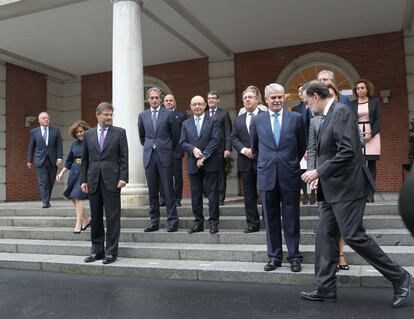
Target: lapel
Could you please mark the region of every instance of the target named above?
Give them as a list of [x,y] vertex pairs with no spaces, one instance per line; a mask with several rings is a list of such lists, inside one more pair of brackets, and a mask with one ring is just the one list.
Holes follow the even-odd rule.
[[[40,127],[42,126],[38,127],[36,132],[34,133],[38,135],[38,138],[44,146],[44,147],[48,147],[47,146],[43,138],[42,133],[42,127]],[[50,134],[50,126],[49,128],[49,136]]]
[[[107,130],[107,132],[104,143],[103,147],[102,152],[103,153],[111,141],[111,140],[113,136],[113,131],[112,126],[109,126]],[[98,147],[99,149],[99,144]]]
[[281,133],[279,143],[279,147],[283,141],[284,137],[289,126],[291,121],[291,117],[289,113],[285,108],[283,111],[282,118],[282,122]]
[[327,115],[322,123],[320,123],[319,129],[317,137],[318,141],[318,147],[319,149],[320,142],[327,126],[328,125],[330,120],[335,106],[337,102],[334,101],[329,110]]
[[263,124],[264,128],[267,133],[268,137],[268,139],[273,141],[274,147],[277,148],[277,146],[274,138],[274,134],[272,128],[271,122],[273,119],[268,111],[264,113],[265,120]]
[[95,147],[98,153],[100,153],[100,150],[99,143],[97,130],[98,126],[97,126],[92,129],[93,130],[92,139],[93,144]]
[[[207,122],[210,122],[210,117],[207,118],[205,115],[200,131],[200,135],[199,137],[200,139],[202,135],[205,130],[205,129],[208,124]],[[217,116],[217,112],[216,115],[214,116]],[[197,132],[196,133],[197,135]]]
[[[165,115],[166,109],[162,107],[161,106],[158,113],[157,124],[155,128],[154,134],[154,138],[155,137],[159,129],[161,121],[163,120]],[[152,122],[152,116],[151,117],[151,124]],[[150,114],[152,115],[152,113]]]

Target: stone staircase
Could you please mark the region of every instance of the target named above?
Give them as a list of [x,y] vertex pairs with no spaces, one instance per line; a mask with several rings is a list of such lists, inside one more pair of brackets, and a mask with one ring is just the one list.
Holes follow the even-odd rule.
[[[192,223],[191,209],[188,203],[179,208],[180,228],[177,233],[168,233],[165,229],[166,220],[162,219],[160,232],[146,233],[142,230],[148,223],[148,209],[144,207],[135,209],[123,209],[121,234],[118,262],[105,266],[100,263],[85,264],[82,259],[90,253],[90,230],[77,235],[72,233],[74,222],[74,209],[65,201],[55,203],[51,209],[37,208],[39,203],[8,203],[0,204],[0,268],[24,269],[72,273],[95,274],[161,279],[178,279],[291,284],[314,285],[314,229],[318,219],[316,206],[301,206],[301,250],[304,254],[303,269],[302,273],[290,273],[289,263],[273,272],[264,272],[263,267],[267,260],[264,231],[244,235],[243,230],[245,225],[244,210],[242,203],[229,203],[220,208],[221,217],[220,232],[214,236],[207,232],[188,235],[187,230]],[[398,208],[395,201],[384,201],[367,205],[365,216],[365,226],[368,232],[393,259],[414,273],[414,240],[404,226],[398,214]],[[351,267],[351,271],[339,271],[338,280],[340,286],[387,286],[388,282],[351,249],[346,247],[346,257]]]

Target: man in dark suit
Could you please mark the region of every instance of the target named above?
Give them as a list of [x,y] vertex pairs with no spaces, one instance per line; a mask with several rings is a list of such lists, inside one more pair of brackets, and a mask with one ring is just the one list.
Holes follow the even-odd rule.
[[294,112],[288,112],[283,109],[285,95],[283,86],[273,83],[265,87],[265,94],[266,102],[269,108],[268,112],[263,112],[254,117],[250,129],[250,144],[258,162],[257,167],[257,183],[262,201],[265,221],[269,262],[264,266],[264,271],[271,271],[281,266],[283,258],[281,232],[281,214],[283,221],[283,230],[288,252],[287,258],[291,265],[291,272],[301,272],[301,264],[303,257],[299,250],[300,228],[300,223],[299,219],[300,211],[299,203],[301,182],[300,177],[300,160],[304,155],[306,147],[303,121],[300,115]]
[[246,233],[258,232],[260,228],[260,219],[257,204],[257,161],[253,154],[250,144],[249,135],[250,126],[252,118],[261,112],[258,107],[258,98],[255,91],[251,89],[247,89],[243,92],[242,97],[246,113],[239,116],[234,119],[232,130],[232,144],[237,151],[238,155],[237,166],[237,170],[242,179],[243,191],[244,197],[245,211],[247,226],[244,231]]
[[183,122],[181,133],[180,144],[188,156],[187,163],[187,170],[190,182],[192,208],[194,217],[194,223],[188,233],[192,233],[204,231],[203,200],[202,194],[203,190],[203,180],[209,203],[209,217],[210,233],[214,234],[218,232],[219,216],[218,193],[218,189],[217,185],[218,181],[219,161],[217,150],[219,135],[219,131],[218,122],[212,118],[205,115],[204,111],[206,106],[204,98],[200,96],[196,96],[191,99],[190,106],[194,115]]
[[[336,80],[335,75],[332,71],[328,70],[322,70],[318,73],[317,78],[317,80],[325,84],[326,85],[330,84],[330,83],[336,86],[338,86]],[[340,94],[338,94],[338,98],[339,102],[349,106],[352,106],[352,104],[348,97]]]
[[[89,198],[91,213],[91,236],[92,246],[90,255],[83,260],[87,263],[103,259],[103,264],[109,264],[116,261],[118,253],[118,245],[120,234],[121,198],[120,191],[128,183],[128,147],[126,131],[120,127],[112,126],[113,110],[113,106],[107,102],[103,102],[98,105],[96,109],[96,115],[98,123],[96,128],[85,131],[83,140],[80,178],[82,191],[89,194]],[[103,212],[105,209],[105,214],[107,231],[105,232],[103,222]],[[106,249],[103,245],[106,237]]]
[[160,185],[163,192],[165,199],[167,212],[168,232],[173,232],[177,231],[179,222],[177,212],[173,184],[174,150],[179,141],[179,134],[178,123],[171,112],[160,106],[161,102],[161,93],[160,89],[156,87],[151,87],[146,94],[151,108],[139,114],[138,121],[138,131],[141,144],[144,146],[143,155],[143,160],[149,192],[150,216],[150,223],[143,231],[148,232],[159,231],[160,215],[159,191]]
[[306,101],[314,113],[322,114],[323,119],[319,129],[317,145],[317,160],[316,169],[309,171],[302,175],[302,179],[313,187],[318,189],[318,200],[321,201],[315,248],[315,272],[317,289],[310,292],[302,292],[301,296],[307,300],[318,301],[336,301],[336,267],[339,253],[338,242],[341,233],[347,244],[392,283],[394,287],[394,294],[393,307],[400,307],[409,296],[411,285],[411,277],[409,273],[389,258],[371,237],[367,235],[363,226],[363,216],[366,203],[366,197],[374,191],[375,187],[371,176],[365,164],[361,148],[357,124],[352,109],[341,103],[335,102],[328,89],[324,84],[318,81],[312,81],[305,85]]
[[[178,143],[174,150],[173,176],[174,182],[175,201],[177,207],[181,206],[182,195],[183,191],[182,163],[182,159],[184,156],[184,152]],[[164,107],[168,110],[172,112],[174,118],[177,122],[180,133],[181,132],[182,122],[187,119],[187,114],[180,112],[176,109],[176,101],[174,95],[168,93],[164,98]],[[163,195],[162,187],[160,190],[160,205],[166,202]]]
[[58,167],[62,162],[62,141],[59,129],[54,127],[49,126],[50,120],[49,116],[47,112],[41,112],[38,117],[38,119],[40,126],[31,130],[30,139],[28,147],[27,166],[30,170],[33,166],[33,161],[36,168],[37,177],[40,189],[41,197],[43,203],[42,208],[50,208],[50,201]]
[[[305,136],[306,144],[308,147],[310,121],[313,117],[312,113],[306,104],[303,100],[302,93],[303,84],[300,84],[297,88],[297,93],[299,98],[301,102],[297,105],[292,108],[292,111],[301,114],[304,123],[305,129]],[[311,205],[315,203],[315,191],[312,189],[310,199],[307,191],[307,183],[303,182],[301,186],[303,193],[303,204],[305,205],[310,202]],[[301,170],[301,175],[306,171],[306,168]],[[305,151],[304,160],[307,160],[307,154]]]
[[228,112],[218,107],[220,100],[220,94],[216,91],[210,91],[207,95],[207,102],[209,107],[206,112],[206,117],[215,119],[218,123],[219,127],[219,143],[217,148],[217,152],[219,160],[218,184],[219,200],[219,205],[224,205],[225,198],[226,192],[226,158],[231,157],[231,135],[232,129],[231,124],[231,120]]

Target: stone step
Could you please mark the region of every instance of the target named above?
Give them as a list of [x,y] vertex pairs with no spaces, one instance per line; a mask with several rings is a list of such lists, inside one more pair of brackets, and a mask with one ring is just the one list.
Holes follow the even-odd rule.
[[[0,216],[0,226],[54,227],[73,227],[75,221],[75,217],[35,216]],[[368,215],[364,217],[364,224],[367,229],[406,229],[400,217],[396,215]],[[220,219],[220,223],[219,227],[225,229],[244,229],[245,225],[245,216],[222,216]],[[121,228],[144,228],[149,224],[149,217],[123,217],[121,220]],[[301,216],[301,229],[315,229],[318,220],[318,216]],[[187,229],[191,227],[193,223],[193,217],[181,217],[179,228]],[[160,226],[165,228],[166,223],[166,219],[162,217]],[[208,230],[208,223],[206,219],[205,226]]]
[[[48,209],[36,208],[12,208],[7,206],[1,207],[0,205],[0,216],[48,216],[71,217],[75,216],[75,210],[71,207],[53,207]],[[397,203],[375,203],[373,204],[367,204],[365,215],[398,215],[399,213]],[[224,206],[220,206],[220,212],[221,216],[244,216],[244,205],[240,204],[228,204]],[[140,208],[122,209],[122,217],[148,217],[149,207],[142,207]],[[318,210],[316,205],[301,205],[301,216],[314,216],[318,215]],[[178,208],[178,214],[182,217],[192,217],[191,205],[185,205]],[[161,209],[161,215],[166,216],[166,211],[163,206]],[[208,214],[208,207],[204,206],[205,214]],[[261,206],[259,206],[259,211],[261,210]]]
[[[116,263],[109,265],[104,265],[100,262],[87,264],[83,262],[84,255],[75,255],[71,256],[63,255],[37,254],[9,253],[0,253],[0,268],[43,271],[82,274],[129,277],[147,279],[192,280],[232,282],[279,284],[306,285],[314,286],[314,264],[303,264],[303,271],[299,273],[291,273],[288,263],[272,272],[264,272],[262,263],[246,262],[231,262],[215,261],[209,262],[193,260],[175,260],[153,259],[119,258]],[[374,269],[370,266],[352,266],[350,270],[337,272],[337,283],[339,287],[390,287],[389,283]],[[414,267],[405,267],[410,273],[414,275]]]
[[[200,244],[178,243],[152,243],[120,242],[119,247],[119,256],[127,258],[146,258],[184,260],[255,262],[266,263],[268,258],[265,244],[259,245],[233,244]],[[91,244],[87,241],[38,240],[18,239],[0,239],[0,252],[17,253],[27,253],[61,255],[89,255]],[[414,265],[414,246],[382,246],[382,249],[394,260],[400,264],[409,266]],[[347,260],[350,265],[367,265],[366,261],[348,247],[344,247]],[[304,257],[303,263],[311,263],[314,261],[314,245],[301,245],[300,249]]]
[[[221,229],[219,233],[215,236],[211,236],[207,231],[200,233],[192,234],[188,234],[187,230],[182,229],[174,233],[168,233],[165,229],[155,232],[149,233],[145,233],[142,228],[125,228],[121,230],[121,236],[120,240],[126,242],[147,242],[170,243],[231,244],[237,244],[241,243],[248,244],[262,244],[266,243],[265,232],[261,231],[256,233],[246,234],[241,230]],[[0,229],[0,238],[34,239],[75,240],[90,240],[90,231],[85,231],[80,234],[72,234],[73,228],[57,227],[30,227],[2,226]],[[368,234],[376,240],[379,245],[392,246],[410,246],[414,245],[414,239],[407,229],[376,229],[372,230],[367,230]],[[315,241],[315,234],[313,230],[305,229],[301,229],[301,244],[313,244]]]

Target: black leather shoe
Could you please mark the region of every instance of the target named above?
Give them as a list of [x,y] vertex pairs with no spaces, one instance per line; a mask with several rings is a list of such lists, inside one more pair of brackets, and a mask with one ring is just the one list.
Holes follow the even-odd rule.
[[367,202],[370,203],[374,203],[374,195],[371,195],[367,197]]
[[159,225],[151,224],[145,228],[144,231],[145,232],[151,232],[158,231],[159,229]]
[[336,292],[321,292],[317,289],[314,290],[309,292],[302,292],[300,293],[301,297],[307,300],[314,301],[323,301],[334,302],[338,299],[337,298]]
[[161,207],[165,207],[166,206],[166,202],[162,202],[162,204],[161,202],[159,206]]
[[292,261],[291,264],[291,271],[294,272],[300,272],[302,271],[302,267],[300,262],[296,261]]
[[178,227],[176,226],[169,226],[167,230],[167,232],[176,232],[178,229]]
[[113,255],[106,255],[105,258],[104,258],[102,263],[105,264],[109,264],[114,263],[117,259],[117,257]]
[[203,232],[204,230],[203,226],[198,225],[194,225],[189,229],[188,233],[193,234],[191,233]]
[[257,232],[259,231],[259,227],[257,227],[249,226],[244,229],[244,233],[250,233]]
[[219,202],[219,206],[221,206],[225,205],[225,204],[224,200],[220,201]]
[[274,260],[270,260],[264,267],[264,271],[272,271],[279,267],[281,267],[281,262]]
[[181,207],[182,206],[181,201],[176,201],[176,207]]
[[47,208],[51,207],[50,203],[48,202],[44,202],[42,206],[42,208]]
[[102,254],[91,254],[91,255],[85,258],[84,261],[86,263],[88,263],[95,262],[95,261],[104,259],[104,255]]
[[407,271],[407,273],[403,281],[398,285],[394,285],[394,297],[392,305],[393,308],[397,308],[401,306],[407,299],[410,295],[411,291],[411,276]]
[[213,225],[211,226],[210,227],[210,234],[215,234],[219,232],[218,226]]

